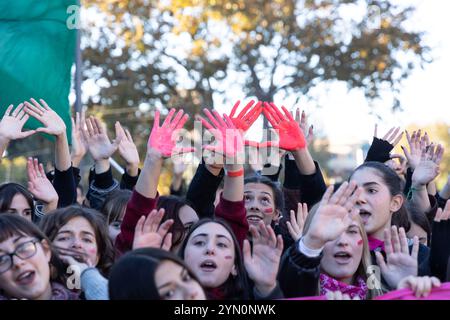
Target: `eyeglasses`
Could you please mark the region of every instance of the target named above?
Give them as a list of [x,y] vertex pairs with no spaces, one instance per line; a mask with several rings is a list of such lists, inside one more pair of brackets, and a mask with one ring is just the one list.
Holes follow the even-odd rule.
[[28,241],[21,244],[11,253],[0,256],[0,274],[1,274],[7,271],[12,267],[13,263],[13,256],[16,256],[23,260],[28,259],[32,257],[36,254],[37,250],[36,244],[40,240],[34,239],[29,241]]

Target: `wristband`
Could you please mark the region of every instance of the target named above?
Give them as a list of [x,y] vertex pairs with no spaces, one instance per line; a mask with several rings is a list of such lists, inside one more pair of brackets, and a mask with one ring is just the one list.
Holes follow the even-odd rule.
[[232,177],[239,177],[244,175],[244,170],[243,168],[237,171],[226,171],[227,176]]
[[407,194],[407,200],[411,200],[412,199],[412,195],[414,191],[421,191],[426,190],[426,186],[425,186],[421,188],[410,187],[410,188]]

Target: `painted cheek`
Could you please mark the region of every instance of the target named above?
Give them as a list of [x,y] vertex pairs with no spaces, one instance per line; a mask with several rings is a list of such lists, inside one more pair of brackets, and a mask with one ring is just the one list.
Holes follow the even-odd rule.
[[359,246],[363,245],[363,240],[362,239],[358,241],[357,244]]
[[227,260],[231,260],[232,258],[232,256],[228,255],[229,256],[225,256],[226,261]]
[[273,213],[273,209],[271,208],[266,208],[268,209],[264,209],[264,213],[269,214]]

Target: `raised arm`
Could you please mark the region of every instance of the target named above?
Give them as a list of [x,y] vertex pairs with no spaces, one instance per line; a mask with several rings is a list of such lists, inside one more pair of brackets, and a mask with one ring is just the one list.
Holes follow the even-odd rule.
[[188,115],[185,115],[183,111],[179,110],[174,119],[175,109],[171,109],[167,117],[162,125],[159,124],[160,115],[157,110],[155,114],[154,124],[148,142],[147,151],[142,170],[137,182],[131,198],[127,205],[124,218],[121,227],[121,231],[116,240],[115,247],[121,253],[131,250],[135,233],[135,229],[139,219],[143,216],[147,216],[156,206],[158,195],[157,187],[164,159],[174,154],[193,151],[192,150],[176,148],[176,142],[182,128],[188,119]]
[[427,150],[423,148],[420,161],[414,171],[412,178],[412,183],[411,190],[412,196],[410,202],[422,212],[428,212],[431,208],[430,202],[427,189],[427,185],[437,177],[439,173],[439,166],[443,156],[444,150],[440,144],[435,148],[432,144]]
[[126,164],[126,168],[125,172],[122,177],[121,187],[127,189],[132,190],[138,178],[139,172],[139,168],[140,160],[138,150],[128,129],[124,129],[121,125],[120,122],[116,122],[115,125],[116,133],[116,137],[120,137],[120,141],[118,149],[121,157],[125,160]]
[[390,153],[399,142],[403,136],[403,132],[400,132],[400,127],[396,128],[394,127],[389,130],[382,138],[377,138],[378,132],[377,124],[375,125],[373,141],[369,149],[365,162],[372,161],[381,162],[385,162],[390,160]]
[[103,125],[100,120],[92,116],[86,119],[85,126],[82,127],[83,136],[87,143],[89,151],[95,162],[94,169],[95,173],[93,182],[89,184],[89,189],[86,196],[89,199],[91,207],[100,210],[108,194],[118,188],[119,184],[113,177],[109,159],[116,151],[120,142],[121,136],[117,137],[113,142],[111,142]]
[[35,118],[45,126],[36,129],[36,132],[46,133],[47,134],[52,135],[56,138],[55,145],[55,177],[53,181],[54,187],[58,194],[59,198],[58,207],[64,207],[76,203],[77,194],[76,189],[76,183],[71,164],[71,158],[66,131],[66,125],[59,115],[49,107],[47,103],[42,98],[39,103],[34,99],[30,99],[31,103],[25,102],[26,113]]
[[72,138],[71,153],[72,165],[78,168],[80,164],[88,149],[87,143],[85,138],[82,132],[82,129],[85,125],[85,111],[82,111],[81,116],[77,111],[75,119],[72,116]]
[[38,163],[38,159],[29,158],[27,162],[28,189],[33,195],[37,199],[43,202],[43,213],[47,213],[50,211],[57,209],[58,199],[58,195],[52,184],[48,179],[46,175],[42,164]]
[[213,152],[225,160],[225,168],[226,174],[224,178],[224,189],[220,200],[215,211],[216,216],[223,218],[230,224],[237,238],[241,248],[248,231],[248,223],[246,219],[246,214],[243,197],[244,185],[244,171],[243,167],[244,155],[244,144],[243,133],[234,125],[229,116],[225,114],[222,118],[214,109],[211,114],[210,110],[204,109],[205,114],[208,118],[211,124],[200,116],[199,118],[203,124],[215,137],[215,144],[206,146],[203,148]]

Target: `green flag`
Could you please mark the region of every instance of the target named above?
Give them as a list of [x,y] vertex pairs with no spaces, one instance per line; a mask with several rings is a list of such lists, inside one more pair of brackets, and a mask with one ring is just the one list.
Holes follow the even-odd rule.
[[[78,4],[76,0],[23,0],[5,1],[1,0],[0,5],[0,112],[2,116],[10,104],[16,105],[33,97],[37,100],[42,98],[59,114],[66,124],[69,138],[71,125],[69,102],[68,98],[71,81],[71,68],[74,61],[76,38],[76,30],[68,27],[66,22],[72,14],[67,13],[70,6]],[[34,129],[43,125],[38,121],[31,117],[25,127]]]

